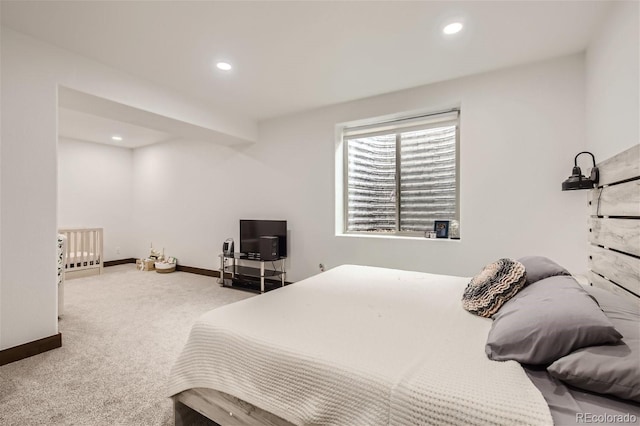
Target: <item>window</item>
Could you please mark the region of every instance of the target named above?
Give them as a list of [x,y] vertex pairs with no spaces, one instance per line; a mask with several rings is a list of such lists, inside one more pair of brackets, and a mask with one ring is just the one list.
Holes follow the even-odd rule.
[[434,220],[458,220],[458,130],[459,110],[445,112],[355,127],[345,127],[342,134],[344,146],[344,230],[348,233],[367,233],[423,236],[426,230],[433,230]]

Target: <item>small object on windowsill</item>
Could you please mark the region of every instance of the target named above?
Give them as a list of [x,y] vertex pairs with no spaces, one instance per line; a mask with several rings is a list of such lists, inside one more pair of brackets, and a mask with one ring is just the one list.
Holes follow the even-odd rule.
[[460,228],[459,223],[457,220],[453,220],[450,222],[449,229],[449,237],[450,239],[459,240],[460,238]]

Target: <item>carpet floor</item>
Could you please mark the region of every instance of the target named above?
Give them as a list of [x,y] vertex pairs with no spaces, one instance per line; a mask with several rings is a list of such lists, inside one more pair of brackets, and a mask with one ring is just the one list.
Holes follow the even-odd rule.
[[105,268],[104,275],[67,280],[65,284],[65,308],[59,327],[62,337],[62,347],[42,354],[0,367],[0,425],[34,425],[173,425],[172,403],[166,392],[166,384],[171,367],[187,339],[191,326],[200,315],[213,308],[251,297],[251,293],[220,287],[214,278],[179,272],[167,274],[139,271],[131,264]]

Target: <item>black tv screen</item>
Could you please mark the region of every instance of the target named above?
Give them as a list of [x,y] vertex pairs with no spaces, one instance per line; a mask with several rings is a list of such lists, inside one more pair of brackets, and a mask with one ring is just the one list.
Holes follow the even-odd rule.
[[259,256],[260,251],[259,244],[260,237],[267,236],[276,236],[278,239],[280,257],[287,257],[287,220],[240,220],[240,252],[251,257],[255,256]]

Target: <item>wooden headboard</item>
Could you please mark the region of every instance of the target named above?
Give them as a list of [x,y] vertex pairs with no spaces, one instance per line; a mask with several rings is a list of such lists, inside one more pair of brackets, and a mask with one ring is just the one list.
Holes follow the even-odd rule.
[[589,281],[594,285],[628,297],[640,304],[640,143],[627,150],[598,164],[600,175],[600,181],[597,188],[590,190],[589,199],[590,214],[589,219]]

